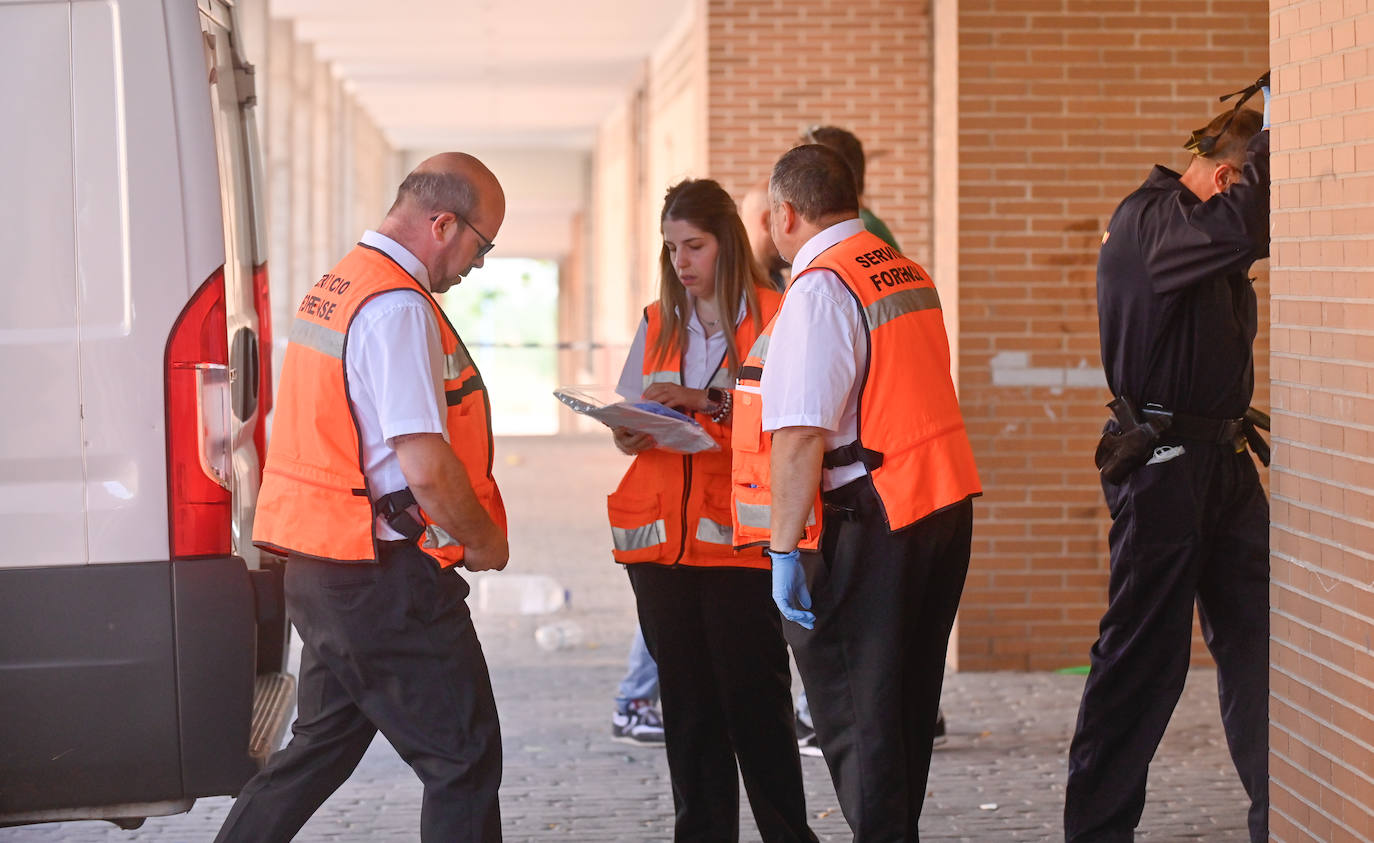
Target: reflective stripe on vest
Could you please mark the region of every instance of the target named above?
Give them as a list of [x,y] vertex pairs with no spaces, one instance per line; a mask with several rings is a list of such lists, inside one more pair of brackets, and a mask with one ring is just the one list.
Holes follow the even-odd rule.
[[615,548],[622,551],[630,551],[646,549],[666,542],[666,525],[664,519],[660,518],[648,524],[634,528],[612,527],[612,535]]
[[938,293],[934,287],[904,290],[890,295],[864,307],[865,318],[871,331],[900,316],[926,310],[940,310],[940,303]]
[[454,351],[444,356],[444,380],[451,380],[459,378],[467,368],[475,366],[467,351],[460,343]]
[[731,526],[722,524],[708,517],[701,517],[698,522],[698,526],[695,536],[698,541],[730,547],[733,551],[733,530]]
[[289,334],[289,342],[310,348],[337,359],[342,360],[345,334],[298,316],[293,319]]
[[[737,501],[735,505],[735,510],[739,523],[744,526],[767,530],[771,528],[771,506],[766,504],[749,504]],[[805,526],[811,527],[816,524],[815,510],[814,506],[806,519]]]

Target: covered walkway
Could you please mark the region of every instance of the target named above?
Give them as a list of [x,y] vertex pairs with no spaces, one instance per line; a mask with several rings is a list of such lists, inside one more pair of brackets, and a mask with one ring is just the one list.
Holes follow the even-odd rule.
[[[604,436],[499,439],[496,470],[512,515],[512,561],[505,574],[546,574],[571,591],[571,605],[553,614],[524,616],[478,610],[476,617],[493,677],[502,723],[506,762],[501,796],[506,841],[662,841],[671,839],[673,804],[662,750],[610,741],[611,701],[636,620],[626,576],[609,559],[604,500],[627,462]],[[1083,678],[1049,673],[961,673],[949,675],[943,700],[951,736],[935,754],[922,829],[922,840],[989,842],[1062,840],[1060,820],[1067,749]],[[1227,757],[1217,712],[1214,671],[1195,670],[1152,770],[1149,800],[1139,833],[1142,840],[1244,841],[1246,801]],[[297,839],[300,843],[419,839],[420,783],[380,738],[347,784],[316,814]],[[200,800],[188,815],[151,820],[134,834],[101,822],[0,829],[3,843],[191,842],[212,840],[232,801],[221,798]],[[803,766],[813,827],[822,841],[850,839],[822,759],[805,758]],[[585,635],[582,646],[547,653],[535,644],[534,629],[551,622],[575,622]],[[746,806],[741,823],[743,840],[758,840]],[[480,606],[480,584],[474,576],[473,606]]]

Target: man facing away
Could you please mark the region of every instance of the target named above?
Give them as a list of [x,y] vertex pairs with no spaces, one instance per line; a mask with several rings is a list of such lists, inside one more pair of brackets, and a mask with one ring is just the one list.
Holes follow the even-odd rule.
[[[740,373],[735,400],[733,483],[736,545],[767,542],[772,562],[773,592],[809,696],[814,726],[855,841],[915,841],[927,782],[945,652],[969,564],[973,497],[982,492],[949,372],[949,350],[935,286],[924,270],[864,228],[851,169],[834,150],[811,143],[791,150],[776,163],[770,183],[772,239],[795,273],[777,316],[756,343]],[[798,548],[820,549],[808,555],[806,577]]]
[[839,127],[818,125],[809,127],[802,138],[802,143],[812,143],[824,145],[839,153],[853,172],[860,203],[859,214],[867,230],[875,234],[894,249],[900,252],[901,248],[888,226],[864,203],[866,158],[861,141],[853,133]]
[[425,785],[419,832],[423,841],[498,841],[501,836],[498,790],[502,766],[499,726],[486,663],[465,602],[469,589],[456,566],[475,571],[503,569],[508,558],[504,508],[491,472],[492,456],[489,403],[482,377],[433,296],[454,286],[473,267],[481,267],[505,216],[505,199],[496,177],[473,156],[447,152],[426,160],[403,181],[387,217],[309,290],[293,319],[255,522],[254,544],[287,558],[284,583],[288,612],[303,641],[297,711],[292,740],[242,790],[216,840],[261,843],[290,840],[324,800],[350,776],[379,729]]
[[[1130,841],[1144,809],[1147,770],[1187,679],[1195,602],[1205,641],[1215,660],[1223,724],[1231,755],[1250,799],[1249,826],[1252,841],[1267,840],[1268,504],[1245,443],[1249,439],[1268,452],[1245,418],[1253,390],[1253,343],[1257,330],[1257,299],[1247,272],[1252,262],[1269,255],[1269,133],[1254,110],[1239,110],[1218,116],[1189,143],[1196,153],[1183,175],[1159,166],[1113,213],[1100,251],[1097,282],[1102,358],[1116,413],[1099,448],[1162,428],[1132,471],[1121,478],[1102,459],[1104,495],[1112,516],[1108,607],[1101,621],[1070,752],[1064,819],[1066,841]],[[1117,410],[1123,397],[1134,409]]]
[[769,227],[769,201],[767,179],[747,189],[739,204],[739,213],[749,239],[751,251],[755,259],[764,269],[775,288],[781,292],[786,289],[786,279],[783,273],[787,266],[773,243]]

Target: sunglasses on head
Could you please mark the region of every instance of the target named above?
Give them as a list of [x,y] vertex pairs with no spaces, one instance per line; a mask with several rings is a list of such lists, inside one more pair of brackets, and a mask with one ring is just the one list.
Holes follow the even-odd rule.
[[1212,135],[1206,135],[1207,127],[1193,131],[1188,141],[1184,143],[1184,148],[1197,155],[1205,157],[1213,151],[1222,136],[1227,132],[1246,101],[1270,85],[1270,72],[1266,71],[1262,76],[1249,86],[1238,91],[1221,96],[1218,101],[1224,102],[1233,97],[1240,96],[1232,111],[1218,131]]

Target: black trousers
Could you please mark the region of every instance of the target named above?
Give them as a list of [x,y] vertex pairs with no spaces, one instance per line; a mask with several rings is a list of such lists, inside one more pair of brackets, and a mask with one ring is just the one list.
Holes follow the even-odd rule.
[[805,685],[817,738],[831,772],[840,805],[858,843],[877,841],[917,841],[944,673],[946,649],[967,574],[972,528],[972,500],[945,508],[898,532],[888,532],[872,481],[866,477],[824,494],[825,501],[854,511],[858,520],[826,520],[819,554],[804,555],[816,621],[812,632],[789,622],[785,630]]
[[385,548],[377,565],[342,565],[292,556],[285,569],[285,593],[288,611],[304,643],[292,740],[242,790],[216,840],[267,843],[290,840],[315,811],[352,773],[379,729],[424,784],[420,838],[428,843],[501,840],[498,792],[502,768],[499,726],[487,668],[465,601],[469,588],[457,571],[443,570],[411,544],[398,544]]
[[674,839],[679,842],[728,843],[739,840],[739,779],[741,775],[754,817],[763,841],[816,841],[808,825],[790,692],[790,674],[779,614],[771,599],[771,574],[766,570],[635,564],[627,566],[646,643],[658,666],[667,756],[676,812]]
[[1184,686],[1189,665],[1193,606],[1196,602],[1205,641],[1216,662],[1222,720],[1231,755],[1250,800],[1249,827],[1252,841],[1267,841],[1268,587],[1269,574],[1268,505],[1250,456],[1225,447],[1184,442],[1185,454],[1169,462],[1141,467],[1118,486],[1103,484],[1111,515],[1109,601],[1095,644],[1070,752],[1064,819],[1066,841],[1130,841],[1144,809],[1148,768]]

